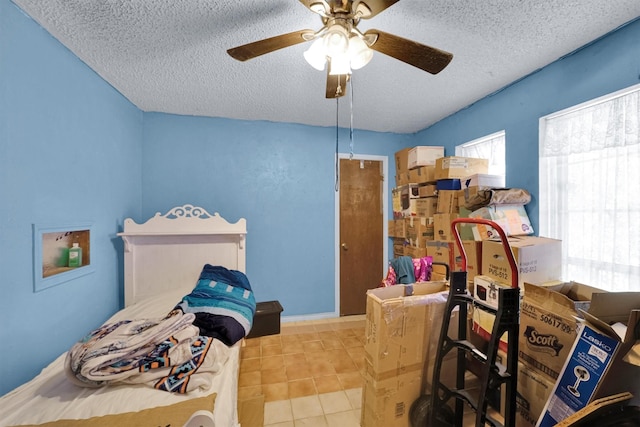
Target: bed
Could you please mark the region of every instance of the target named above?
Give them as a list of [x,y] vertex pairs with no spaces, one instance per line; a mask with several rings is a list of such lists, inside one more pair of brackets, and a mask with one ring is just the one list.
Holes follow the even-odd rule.
[[[64,371],[66,352],[56,359],[32,380],[0,398],[0,427],[22,425],[44,425],[48,427],[70,427],[127,425],[144,426],[205,426],[228,427],[238,426],[237,397],[240,350],[242,339],[231,346],[225,346],[226,360],[210,379],[210,385],[182,394],[158,390],[143,384],[112,385],[98,388],[79,387],[69,381]],[[211,264],[242,272],[246,270],[245,257],[246,222],[243,218],[234,223],[229,223],[217,213],[209,214],[205,209],[191,205],[184,205],[172,209],[163,216],[159,213],[144,223],[138,224],[131,219],[125,219],[123,230],[119,235],[124,240],[124,292],[125,308],[113,315],[105,324],[127,319],[141,319],[165,316],[184,296],[192,291],[204,265]]]

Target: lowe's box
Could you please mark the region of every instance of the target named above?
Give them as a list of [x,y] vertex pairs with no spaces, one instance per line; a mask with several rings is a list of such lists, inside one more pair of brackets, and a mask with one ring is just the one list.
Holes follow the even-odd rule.
[[593,293],[589,311],[580,311],[585,319],[581,324],[579,332],[557,382],[536,427],[552,426],[583,408],[594,399],[621,392],[631,392],[636,398],[629,403],[637,405],[640,391],[640,361],[633,358],[638,345],[637,332],[640,327],[640,292],[627,292],[625,293]]

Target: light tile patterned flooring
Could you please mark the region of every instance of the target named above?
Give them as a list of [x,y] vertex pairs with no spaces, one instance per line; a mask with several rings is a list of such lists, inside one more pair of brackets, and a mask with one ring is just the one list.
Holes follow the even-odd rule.
[[245,398],[262,394],[265,398],[264,426],[273,427],[327,427],[331,426],[356,427],[360,426],[360,412],[363,380],[365,315],[313,321],[282,323],[281,334],[247,339],[241,353],[239,388],[239,398]]

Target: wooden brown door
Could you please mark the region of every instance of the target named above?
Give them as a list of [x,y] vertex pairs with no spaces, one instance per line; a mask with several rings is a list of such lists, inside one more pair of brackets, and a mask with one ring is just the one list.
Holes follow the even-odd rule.
[[340,243],[340,315],[364,314],[366,307],[366,290],[378,287],[383,275],[383,211],[382,188],[384,181],[381,161],[351,159],[340,159],[340,195],[339,199]]

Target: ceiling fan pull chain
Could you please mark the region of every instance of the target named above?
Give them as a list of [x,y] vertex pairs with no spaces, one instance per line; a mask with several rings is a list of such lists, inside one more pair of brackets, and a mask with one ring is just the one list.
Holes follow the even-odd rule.
[[339,115],[339,98],[336,98],[336,134],[335,157],[335,192],[339,192],[339,129],[338,125],[339,119],[338,121]]
[[350,90],[351,91],[350,95],[350,159],[353,159],[354,154],[354,150],[353,125],[353,95],[354,91],[353,86],[353,78],[351,75],[351,79]]

